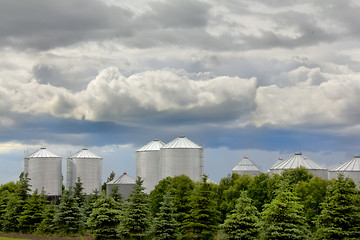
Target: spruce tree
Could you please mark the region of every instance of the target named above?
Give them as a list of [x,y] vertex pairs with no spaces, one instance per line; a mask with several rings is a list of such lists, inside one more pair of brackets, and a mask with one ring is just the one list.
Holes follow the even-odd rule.
[[359,198],[359,194],[354,183],[350,178],[346,178],[342,175],[339,175],[338,179],[332,182],[326,196],[325,201],[321,205],[322,210],[316,221],[317,230],[316,233],[316,239],[360,239],[360,219]]
[[154,239],[157,240],[174,240],[178,238],[179,233],[178,229],[179,225],[176,219],[175,208],[174,203],[173,203],[170,191],[169,191],[165,194],[163,202],[161,202],[161,205],[159,211],[156,215],[154,219],[153,226],[153,231]]
[[85,224],[85,218],[83,213],[72,193],[72,188],[68,191],[64,191],[66,192],[61,196],[60,200],[60,204],[55,208],[54,222],[54,226],[57,232],[61,234],[66,235],[82,234],[84,230]]
[[297,198],[293,194],[290,190],[282,188],[279,192],[277,196],[272,200],[270,204],[266,204],[262,213],[261,214],[261,219],[259,224],[260,228],[260,239],[269,240],[297,240],[308,239],[309,233],[308,226],[305,219],[303,215],[303,206],[299,203]]
[[113,198],[107,198],[104,194],[93,204],[93,208],[87,223],[88,226],[95,239],[117,239],[117,234],[116,229],[120,222],[121,212],[120,207],[120,203],[116,202]]
[[41,223],[37,225],[36,233],[43,234],[54,234],[55,232],[54,220],[55,210],[55,206],[53,202],[48,203],[50,204],[46,204],[44,210],[42,214],[42,219],[43,219]]
[[217,203],[215,197],[215,193],[212,188],[211,184],[206,182],[208,176],[204,176],[202,182],[198,185],[193,194],[190,200],[190,205],[191,209],[185,220],[182,228],[183,234],[183,239],[213,239],[217,231],[217,227],[220,220],[220,213],[217,209]]
[[93,208],[93,204],[100,198],[99,191],[96,189],[95,189],[92,194],[88,195],[85,196],[85,201],[83,207],[84,212],[86,220],[87,219],[89,218]]
[[253,240],[257,239],[258,233],[258,226],[257,226],[259,219],[259,213],[256,207],[252,205],[251,200],[248,196],[246,191],[243,191],[240,196],[234,210],[227,217],[224,223],[220,226],[224,231],[227,235],[226,239],[233,240],[239,239],[240,240]]
[[73,195],[77,202],[79,206],[79,207],[83,207],[83,206],[85,202],[85,197],[86,197],[84,193],[83,192],[84,189],[83,184],[80,177],[78,177],[73,189]]
[[0,192],[0,231],[3,231],[4,217],[7,211],[6,212],[7,205],[9,201],[10,197],[10,195],[13,195],[7,190],[5,190]]
[[145,189],[142,185],[143,181],[140,177],[137,177],[136,184],[132,192],[127,200],[128,204],[124,205],[124,212],[122,217],[121,222],[118,228],[118,235],[124,239],[146,239],[149,233],[150,227],[150,208],[149,204],[148,195],[142,191]]
[[44,210],[46,201],[46,197],[43,192],[42,194],[38,194],[37,190],[35,190],[33,194],[26,201],[23,211],[20,216],[18,220],[19,222],[19,228],[21,232],[26,233],[31,233],[35,231],[38,225],[42,222],[43,218],[43,214],[42,214]]

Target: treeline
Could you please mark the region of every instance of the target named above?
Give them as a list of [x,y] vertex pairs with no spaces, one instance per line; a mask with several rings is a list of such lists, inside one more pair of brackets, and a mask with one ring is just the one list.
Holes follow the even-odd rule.
[[63,194],[56,202],[48,201],[44,193],[29,194],[29,179],[25,174],[21,174],[17,183],[11,182],[0,186],[0,230],[6,232],[17,232],[67,236],[91,234],[96,239],[278,239],[360,239],[360,204],[359,191],[353,181],[340,175],[337,180],[327,180],[315,177],[303,168],[284,171],[282,175],[262,174],[255,176],[233,174],[220,180],[219,184],[208,183],[206,175],[201,182],[194,182],[185,175],[162,179],[149,196],[143,192],[142,180],[138,178],[134,189],[128,199],[124,200],[114,187],[108,199],[104,190],[100,193],[96,192],[88,196],[82,193],[83,187],[79,178],[73,189],[63,190]]

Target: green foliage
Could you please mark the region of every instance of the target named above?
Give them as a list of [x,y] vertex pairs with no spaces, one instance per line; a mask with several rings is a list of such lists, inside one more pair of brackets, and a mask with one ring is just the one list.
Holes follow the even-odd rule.
[[176,219],[175,208],[175,206],[172,200],[171,194],[170,191],[165,194],[163,202],[161,202],[160,210],[159,211],[154,219],[153,227],[153,231],[154,239],[157,240],[174,240],[178,238],[179,233],[178,229],[179,225]]
[[120,204],[112,198],[108,198],[104,195],[97,199],[93,205],[93,208],[87,223],[88,226],[95,239],[117,239],[117,234],[116,229],[120,222],[121,215]]
[[106,184],[107,183],[111,181],[115,178],[115,173],[116,172],[112,171],[106,181],[106,182],[103,183],[102,186],[102,192],[104,192],[106,196]]
[[4,217],[7,211],[7,205],[10,199],[10,196],[13,195],[9,191],[5,190],[0,192],[0,231],[3,231]]
[[37,225],[36,233],[41,234],[53,234],[55,233],[54,220],[55,210],[55,206],[53,202],[48,203],[50,204],[46,204],[42,214],[42,219],[43,219],[41,223]]
[[259,213],[256,207],[251,204],[251,200],[248,196],[246,191],[243,191],[240,196],[234,210],[227,217],[224,223],[220,226],[224,231],[227,235],[226,239],[233,240],[239,239],[240,240],[253,240],[257,239],[258,233],[258,226],[257,226],[259,219]]
[[93,204],[100,198],[99,193],[97,189],[95,189],[92,194],[88,195],[85,196],[85,202],[83,206],[84,210],[85,218],[87,219],[89,218],[93,208]]
[[270,176],[269,174],[261,173],[260,175],[254,176],[254,177],[250,184],[248,192],[249,197],[253,200],[253,205],[257,207],[257,209],[261,212],[263,208],[264,205],[269,203],[273,200],[276,195],[276,193],[280,186],[281,180],[281,176],[277,175],[277,174]]
[[118,185],[117,187],[116,185],[112,187],[111,190],[110,197],[114,199],[115,201],[119,203],[123,203],[123,198],[119,192],[119,190]]
[[215,194],[212,188],[212,184],[206,182],[208,176],[204,176],[202,181],[195,189],[193,194],[190,199],[190,204],[191,208],[185,219],[183,226],[182,225],[183,237],[185,239],[213,239],[217,231],[217,227],[220,220],[220,213],[217,209],[217,203],[215,198]]
[[272,200],[270,204],[266,204],[262,213],[261,214],[261,220],[259,224],[260,228],[260,239],[273,240],[283,240],[308,239],[309,233],[308,226],[303,215],[303,206],[299,203],[297,198],[287,189],[281,189],[276,197]]
[[46,199],[45,195],[43,193],[39,195],[36,189],[35,191],[32,195],[32,196],[27,199],[23,210],[21,213],[21,215],[18,219],[19,225],[19,229],[24,233],[32,233],[36,230],[37,226],[38,225],[42,222],[43,218],[43,216],[42,212],[44,211]]
[[80,177],[78,177],[73,189],[73,195],[77,202],[79,206],[79,207],[83,207],[83,205],[85,202],[85,194],[83,192],[84,189],[83,184]]
[[12,180],[11,182],[4,184],[3,183],[0,187],[0,194],[5,191],[8,191],[10,193],[15,193],[16,190],[18,186],[19,185],[14,182]]
[[144,188],[142,185],[143,181],[140,177],[138,177],[134,188],[128,199],[128,204],[125,205],[124,210],[124,214],[121,220],[121,222],[118,228],[118,234],[121,238],[126,239],[146,239],[149,234],[150,227],[151,223],[150,214],[150,207],[148,198],[147,194],[143,192]]
[[359,194],[354,183],[351,179],[347,178],[340,174],[337,180],[332,181],[327,193],[324,203],[321,204],[321,212],[317,219],[316,224],[318,228],[316,234],[316,239],[360,239],[360,219],[359,198]]
[[82,234],[84,230],[85,224],[85,218],[81,208],[79,206],[77,200],[73,195],[71,188],[69,191],[65,191],[63,195],[62,195],[60,199],[60,203],[55,209],[54,222],[55,231],[61,234],[66,235]]
[[319,215],[321,211],[320,204],[324,201],[326,194],[327,188],[329,184],[329,181],[318,177],[314,177],[307,181],[303,181],[296,184],[293,189],[294,193],[299,199],[300,203],[304,206],[304,211],[306,220],[309,225],[311,230],[315,232],[315,225],[314,223],[316,219],[317,215]]
[[313,177],[313,175],[305,168],[301,166],[301,167],[294,169],[287,169],[282,172],[282,176],[285,182],[286,182],[290,185],[292,185],[296,184],[300,182],[309,182]]

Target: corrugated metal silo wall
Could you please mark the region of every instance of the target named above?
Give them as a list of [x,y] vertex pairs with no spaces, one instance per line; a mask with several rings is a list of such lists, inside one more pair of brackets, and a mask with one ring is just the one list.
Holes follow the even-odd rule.
[[251,175],[253,176],[260,175],[260,171],[251,170],[245,171],[233,170],[232,173],[236,173],[240,175]]
[[84,190],[82,191],[86,194],[92,194],[96,188],[100,193],[101,191],[102,168],[102,159],[90,158],[71,158],[68,162],[70,167],[68,175],[71,178],[67,182],[71,184],[66,187],[74,186],[77,181],[78,177],[80,177]]
[[162,148],[161,150],[162,178],[165,178],[169,176],[172,177],[184,174],[191,178],[194,181],[200,181],[202,177],[204,166],[203,148],[190,149],[174,148],[175,149],[169,148]]
[[135,184],[107,184],[106,188],[107,196],[108,197],[110,197],[111,192],[113,187],[117,186],[118,187],[118,191],[121,195],[123,199],[123,200],[127,200],[130,195],[132,192],[135,186]]
[[161,169],[160,150],[156,151],[144,151],[136,152],[136,176],[140,176],[143,181],[144,179],[143,186],[145,188],[145,192],[149,194],[151,192],[161,179]]
[[40,194],[43,189],[46,195],[53,196],[60,196],[62,192],[62,187],[61,158],[50,158],[43,157],[39,158],[29,158],[27,163],[28,175],[29,179],[30,177],[31,191],[34,192],[36,188]]
[[339,174],[343,174],[346,177],[351,178],[358,187],[360,187],[360,171],[329,171],[328,175],[330,180],[333,179],[338,179]]

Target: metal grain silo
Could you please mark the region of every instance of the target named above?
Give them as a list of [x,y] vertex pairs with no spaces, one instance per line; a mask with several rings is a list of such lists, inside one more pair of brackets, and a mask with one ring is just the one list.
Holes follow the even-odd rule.
[[121,195],[124,200],[126,200],[132,192],[136,184],[136,180],[130,176],[126,173],[123,173],[123,175],[107,183],[106,184],[106,194],[108,198],[111,194],[112,190],[112,188],[116,186],[118,187],[118,191]]
[[250,160],[246,157],[245,157],[232,169],[232,173],[236,173],[240,175],[250,175],[255,176],[260,174],[260,169]]
[[62,177],[61,166],[62,158],[52,153],[45,148],[40,148],[42,149],[38,150],[24,158],[24,172],[28,174],[29,179],[30,177],[31,192],[33,192],[37,189],[39,193],[44,190],[46,195],[55,197],[57,196],[61,196],[62,190]]
[[329,175],[329,179],[337,179],[339,174],[343,174],[346,177],[348,177],[352,179],[357,186],[360,186],[360,156],[354,156],[353,158],[346,162],[330,170],[329,169],[328,177]]
[[85,148],[73,155],[67,159],[67,188],[73,187],[77,181],[79,177],[83,185],[84,190],[82,191],[86,194],[91,194],[96,189],[101,192],[102,168],[102,158],[96,155],[87,149]]
[[136,175],[141,177],[143,181],[143,187],[145,188],[145,192],[149,194],[151,192],[161,179],[161,170],[160,149],[166,144],[159,140],[154,140],[142,147],[136,151]]
[[172,177],[184,174],[194,181],[200,181],[202,178],[204,165],[204,161],[203,148],[191,141],[187,138],[183,136],[180,136],[167,144],[161,148],[161,158],[162,178],[165,178],[169,176]]
[[308,170],[315,176],[326,179],[328,178],[328,169],[327,169],[323,167],[306,157],[301,153],[297,153],[288,159],[288,160],[284,161],[277,165],[269,169],[270,174],[281,174],[284,170],[289,169],[295,169],[301,167],[303,167]]

